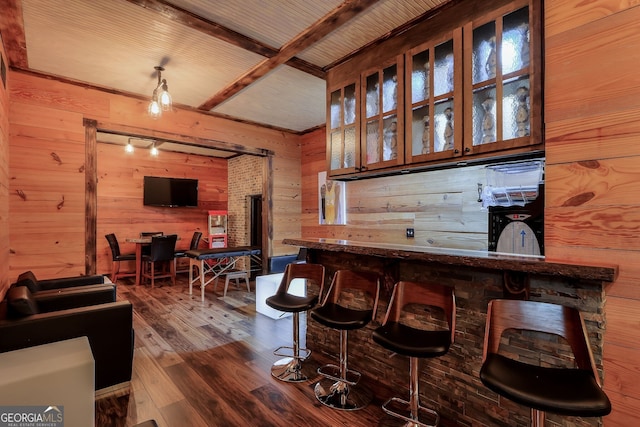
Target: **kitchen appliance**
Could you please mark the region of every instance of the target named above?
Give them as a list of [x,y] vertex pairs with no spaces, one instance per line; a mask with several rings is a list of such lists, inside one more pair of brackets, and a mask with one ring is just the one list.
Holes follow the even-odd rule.
[[539,184],[537,197],[523,206],[492,206],[488,208],[489,213],[488,226],[488,251],[532,255],[544,255],[544,184]]

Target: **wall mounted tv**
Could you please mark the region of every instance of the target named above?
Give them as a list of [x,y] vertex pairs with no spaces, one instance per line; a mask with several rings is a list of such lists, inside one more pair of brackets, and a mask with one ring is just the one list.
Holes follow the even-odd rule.
[[198,203],[198,180],[194,179],[176,178],[145,176],[143,188],[143,204],[147,206],[186,207],[197,207]]

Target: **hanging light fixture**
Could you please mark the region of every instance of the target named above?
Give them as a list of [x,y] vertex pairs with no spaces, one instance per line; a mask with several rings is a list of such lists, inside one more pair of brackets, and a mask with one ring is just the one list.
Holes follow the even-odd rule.
[[162,111],[167,111],[171,109],[172,103],[171,95],[169,94],[166,79],[162,79],[161,73],[165,69],[160,66],[154,67],[157,72],[158,78],[157,85],[153,92],[151,101],[148,107],[148,112],[151,117],[155,119],[159,118],[162,114]]

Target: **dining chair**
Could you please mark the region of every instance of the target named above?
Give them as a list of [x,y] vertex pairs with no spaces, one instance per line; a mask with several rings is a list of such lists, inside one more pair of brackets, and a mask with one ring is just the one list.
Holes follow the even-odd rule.
[[[142,259],[144,266],[142,274],[143,278],[147,278],[151,280],[151,287],[154,288],[155,283],[155,279],[162,278],[170,278],[175,286],[175,268],[174,259],[175,247],[177,239],[177,235],[172,235],[152,236],[149,255],[143,254]],[[159,271],[156,270],[159,264],[163,268]],[[167,273],[167,266],[170,268]]]
[[129,277],[137,275],[134,269],[133,271],[120,272],[120,263],[123,262],[136,261],[136,257],[135,253],[130,253],[122,254],[120,250],[119,244],[115,234],[113,233],[105,235],[105,237],[109,244],[112,256],[112,265],[111,278],[110,278],[113,283],[116,283],[117,279],[123,277]]
[[[188,268],[183,270],[177,270],[177,262],[179,258],[186,258],[187,256],[186,252],[187,250],[183,249],[177,249],[174,253],[174,264],[175,264],[174,268],[176,269],[176,273],[184,273],[189,271]],[[202,232],[196,230],[193,234],[190,245],[188,250],[194,250],[198,249],[200,241],[202,237]]]
[[[147,237],[160,236],[164,235],[165,234],[161,231],[158,231],[154,232],[140,232],[140,237],[143,238]],[[142,255],[149,255],[150,253],[150,245],[145,245],[141,248],[142,250]]]

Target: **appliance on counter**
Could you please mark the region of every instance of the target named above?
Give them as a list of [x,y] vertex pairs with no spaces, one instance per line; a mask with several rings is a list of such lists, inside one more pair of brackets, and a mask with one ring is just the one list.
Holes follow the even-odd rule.
[[487,182],[482,191],[481,201],[488,210],[488,251],[527,255],[544,255],[544,158],[526,161],[512,162],[486,166]]
[[488,250],[497,252],[532,255],[544,255],[544,184],[539,184],[539,195],[532,201],[522,206],[489,206],[488,231]]

